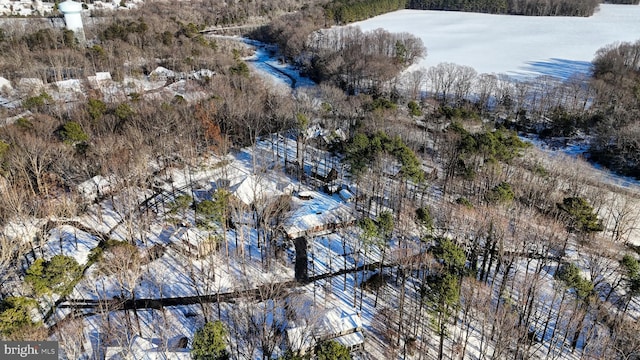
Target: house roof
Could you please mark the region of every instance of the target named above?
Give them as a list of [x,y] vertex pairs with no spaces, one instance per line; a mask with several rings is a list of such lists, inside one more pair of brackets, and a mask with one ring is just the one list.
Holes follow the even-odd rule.
[[284,223],[287,235],[291,238],[296,238],[303,235],[305,232],[312,231],[319,227],[324,227],[331,224],[343,224],[355,221],[355,217],[352,212],[352,209],[336,197],[329,196],[319,192],[309,192],[313,197],[308,200],[302,200],[298,198],[293,198],[292,210]]
[[159,66],[157,68],[152,71],[149,75],[150,77],[154,77],[154,76],[162,78],[170,77],[174,77],[175,76],[175,72],[169,69]]
[[3,77],[0,77],[0,90],[5,87],[9,88],[7,89],[12,89],[11,82],[7,79]]
[[329,336],[355,332],[362,328],[362,322],[361,317],[357,314],[355,310],[347,309],[335,308],[326,312],[320,322],[321,334],[325,336]]
[[360,316],[353,309],[335,308],[327,311],[319,319],[317,327],[312,331],[314,335],[309,337],[310,333],[309,329],[302,326],[296,326],[292,327],[287,330],[287,338],[290,346],[295,349],[299,349],[303,350],[311,348],[317,342],[328,340],[334,340],[345,346],[350,348],[364,343],[364,335],[362,331],[362,321]]
[[191,360],[192,358],[188,349],[163,350],[160,348],[149,339],[143,338],[135,335],[129,348],[129,356],[123,356],[127,354],[124,347],[108,347],[105,356],[105,360],[118,360],[128,358],[126,359],[141,360]]
[[115,183],[115,179],[111,178],[104,177],[100,175],[96,175],[90,179],[85,181],[78,185],[78,190],[85,198],[89,200],[93,200],[103,193],[110,191],[110,189]]
[[250,205],[258,201],[264,200],[270,197],[273,197],[281,194],[276,183],[266,178],[255,175],[248,175],[240,182],[231,188],[232,194],[246,205]]

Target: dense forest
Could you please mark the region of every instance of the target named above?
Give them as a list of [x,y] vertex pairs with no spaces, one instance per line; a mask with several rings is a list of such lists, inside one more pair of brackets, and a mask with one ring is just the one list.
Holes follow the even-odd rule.
[[598,0],[495,0],[409,0],[408,7],[414,9],[460,11],[531,16],[589,16],[593,15],[599,4]]
[[353,0],[349,1],[341,0],[325,4],[325,17],[333,20],[340,25],[363,20],[378,15],[403,8],[425,10],[435,10],[458,11],[531,16],[592,16],[601,2],[597,0],[467,0],[412,0],[392,1],[388,0],[362,1]]
[[594,77],[592,85],[600,89],[596,107],[599,111],[594,114],[595,120],[595,137],[590,150],[593,159],[621,173],[640,178],[640,124],[638,120],[640,115],[640,40],[633,43],[625,43],[613,44],[599,50],[594,61]]

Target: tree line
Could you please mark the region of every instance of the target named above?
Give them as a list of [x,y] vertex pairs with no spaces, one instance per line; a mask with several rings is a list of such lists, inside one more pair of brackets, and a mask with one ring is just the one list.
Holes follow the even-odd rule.
[[[367,19],[378,15],[402,9],[457,11],[530,16],[578,16],[585,17],[592,16],[600,4],[600,0],[589,0],[585,1],[575,0],[451,0],[390,0],[362,1],[353,0],[349,1],[334,1],[324,5],[324,14],[327,19],[332,21],[337,25],[342,25]],[[638,0],[622,0],[611,3],[630,4],[638,4]]]
[[407,4],[407,0],[379,0],[369,1],[347,0],[336,0],[324,5],[324,12],[326,17],[337,25],[342,25],[363,20],[386,13],[406,8]]
[[625,42],[609,45],[597,51],[594,61],[594,71],[592,86],[599,90],[593,115],[596,130],[594,140],[589,151],[594,160],[624,174],[640,178],[640,127],[640,85],[640,40],[635,42]]
[[581,16],[585,17],[593,15],[599,4],[598,0],[529,0],[409,0],[408,7],[413,9],[430,10],[462,11],[487,13],[532,16]]

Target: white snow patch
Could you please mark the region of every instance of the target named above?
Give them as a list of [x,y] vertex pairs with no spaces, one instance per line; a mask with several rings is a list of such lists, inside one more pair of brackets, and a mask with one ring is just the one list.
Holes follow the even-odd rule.
[[590,73],[590,63],[598,49],[608,44],[620,41],[636,41],[640,32],[640,6],[601,4],[600,10],[590,17],[537,17],[498,15],[458,12],[403,10],[382,15],[354,24],[366,31],[382,28],[391,32],[408,32],[422,39],[429,53],[417,66],[427,68],[443,62],[449,62],[473,67],[479,73],[504,73],[512,75],[549,75],[567,78],[576,73]]

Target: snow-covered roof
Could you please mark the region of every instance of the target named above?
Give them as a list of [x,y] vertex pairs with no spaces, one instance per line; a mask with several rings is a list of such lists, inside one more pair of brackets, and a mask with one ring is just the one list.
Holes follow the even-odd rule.
[[163,88],[165,84],[166,80],[154,80],[153,77],[146,79],[142,79],[134,77],[125,77],[122,83],[128,85],[126,91],[131,92],[136,92],[140,93],[157,90]]
[[350,349],[357,346],[364,344],[365,338],[363,332],[357,330],[356,332],[340,336],[332,339],[333,340]]
[[198,101],[207,97],[208,97],[207,93],[203,91],[199,84],[193,80],[187,80],[183,79],[170,84],[166,88],[176,93],[173,95],[178,95],[188,102],[194,101]]
[[70,225],[63,225],[58,227],[54,228],[49,231],[49,236],[43,248],[45,253],[44,258],[48,260],[56,255],[63,255],[73,257],[81,266],[87,263],[91,250],[98,246],[100,239],[84,231],[78,229]]
[[87,200],[93,200],[102,194],[109,191],[112,185],[113,185],[114,179],[110,179],[102,176],[101,175],[97,175],[86,181],[85,181],[78,185],[78,189],[79,193],[83,195]]
[[328,144],[332,143],[336,141],[343,141],[347,139],[347,135],[343,130],[339,128],[335,130],[324,129],[319,124],[315,124],[306,129],[305,136],[310,139],[320,138]]
[[340,197],[345,201],[347,202],[351,201],[354,195],[348,190],[346,189],[341,189],[339,192]]
[[314,346],[314,339],[306,328],[296,326],[286,330],[287,339],[290,349],[297,350],[305,350],[310,348]]
[[37,78],[22,78],[18,80],[18,87],[27,91],[37,91],[41,90],[44,86],[44,82],[41,79]]
[[160,78],[164,78],[173,77],[175,76],[175,72],[166,68],[159,66],[157,68],[152,71],[149,75],[150,78],[155,78],[153,77]]
[[55,100],[59,101],[72,102],[77,100],[85,94],[81,81],[77,79],[69,79],[67,80],[58,81],[54,83],[55,87],[50,90],[51,95]]
[[168,351],[163,351],[155,344],[151,340],[135,335],[129,348],[128,355],[124,347],[119,346],[113,347],[107,347],[105,356],[105,360],[118,360],[122,359],[143,360],[188,360],[192,359],[191,355],[188,349],[180,349]]
[[324,136],[325,141],[329,143],[335,141],[336,139],[341,141],[345,141],[347,138],[347,134],[340,128],[330,132],[326,132]]
[[267,198],[276,196],[281,194],[279,190],[277,190],[277,184],[269,179],[255,175],[250,175],[245,177],[242,181],[231,188],[232,194],[246,205],[250,205],[258,201],[267,199]]
[[358,330],[362,329],[362,321],[360,316],[352,309],[338,308],[334,308],[325,313],[320,322],[321,334],[325,336],[331,336],[339,334],[345,334],[354,332]]
[[290,348],[303,351],[314,346],[316,342],[321,342],[327,340],[334,340],[349,348],[355,347],[364,343],[364,335],[362,331],[362,319],[353,308],[333,308],[324,313],[318,320],[317,326],[311,332],[308,327],[302,326],[293,326],[287,330],[287,338]]
[[112,80],[112,78],[110,72],[96,72],[95,77],[96,81]]
[[302,200],[297,198],[293,198],[293,209],[285,222],[285,227],[287,234],[290,238],[296,238],[302,236],[306,233],[319,231],[319,227],[323,229],[331,225],[350,223],[356,220],[350,207],[341,202],[337,197],[332,197],[322,193],[316,192],[309,192],[313,197],[308,200]]
[[91,86],[98,87],[102,86],[104,82],[111,81],[112,79],[110,72],[95,72],[97,73],[93,76],[88,76],[87,79],[91,85]]
[[7,79],[3,77],[0,77],[0,90],[1,90],[6,87],[6,88],[10,90],[12,89],[11,82]]
[[196,80],[201,80],[206,78],[210,78],[214,76],[215,74],[215,72],[211,70],[207,69],[201,69],[197,71],[194,71],[192,75]]
[[76,79],[67,79],[69,80],[64,80],[55,82],[55,85],[61,90],[78,91],[82,91],[82,85],[80,80]]
[[306,129],[305,134],[306,138],[314,138],[320,136],[322,136],[324,131],[318,124],[314,124]]

